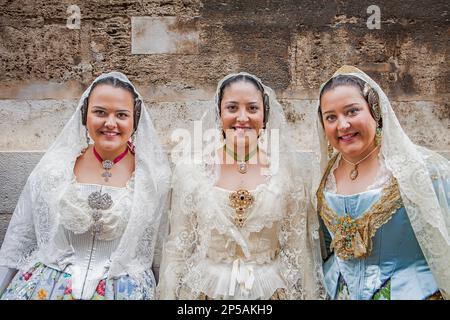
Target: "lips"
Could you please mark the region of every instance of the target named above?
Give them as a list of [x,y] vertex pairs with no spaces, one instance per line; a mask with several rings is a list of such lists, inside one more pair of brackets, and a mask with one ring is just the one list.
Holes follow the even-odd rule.
[[112,137],[120,135],[121,134],[117,132],[105,131],[101,131],[101,134],[106,136],[108,137]]
[[359,133],[357,132],[355,133],[351,133],[338,137],[339,141],[345,142],[349,142],[353,140],[355,136],[356,137]]

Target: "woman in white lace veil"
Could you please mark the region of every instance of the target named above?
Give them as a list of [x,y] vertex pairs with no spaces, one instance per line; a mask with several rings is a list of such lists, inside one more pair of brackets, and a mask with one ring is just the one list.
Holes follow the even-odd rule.
[[[317,215],[311,213],[312,207],[307,194],[306,179],[285,130],[286,124],[283,111],[272,89],[262,84],[261,80],[253,75],[242,72],[224,77],[218,84],[214,104],[202,118],[202,149],[184,156],[177,164],[172,182],[173,187],[171,209],[169,220],[170,231],[164,247],[158,291],[161,299],[314,299],[324,297],[325,293],[322,284],[321,262]],[[241,158],[233,138],[244,131],[251,136],[248,129],[252,124],[256,114],[260,116],[262,131],[252,137]],[[260,170],[261,181],[249,183],[256,169]],[[227,93],[234,102],[224,102]],[[248,90],[241,96],[235,93],[240,90]],[[252,92],[255,98],[249,98],[248,92]]]
[[[55,141],[44,155],[30,175],[22,192],[8,228],[0,253],[0,262],[3,288],[9,285],[3,294],[2,299],[153,299],[156,285],[152,270],[158,271],[161,248],[157,244],[159,227],[170,182],[170,167],[141,96],[124,74],[116,72],[99,75],[82,95],[75,112]],[[104,158],[112,161],[103,161],[102,155],[108,155],[104,145],[113,144],[120,140],[120,155],[112,154]],[[86,167],[96,168],[93,172],[79,170],[80,176],[75,176],[74,169],[80,156],[86,159]],[[107,101],[104,105],[88,106],[88,101],[95,91],[99,96],[102,89],[101,101]],[[116,110],[118,92],[125,96],[130,105],[128,110],[124,103]],[[99,183],[79,183],[81,175],[85,181],[99,179]],[[89,125],[96,130],[89,133],[94,142],[89,144],[88,129]],[[95,178],[100,170],[104,171],[101,177]],[[9,279],[18,270],[11,284]],[[104,140],[96,146],[96,139]]]
[[[314,171],[313,193],[317,195],[316,201],[321,219],[323,242],[329,255],[324,265],[325,282],[329,296],[333,299],[428,299],[450,298],[450,164],[448,160],[434,152],[414,144],[403,131],[383,90],[366,74],[355,67],[344,66],[335,73],[332,78],[321,86],[317,121],[318,139],[315,152],[317,164]],[[367,123],[362,125],[360,119],[368,111]],[[357,144],[366,139],[369,131],[372,135],[366,144]],[[356,150],[364,150],[358,156]],[[362,182],[369,176],[368,183]]]

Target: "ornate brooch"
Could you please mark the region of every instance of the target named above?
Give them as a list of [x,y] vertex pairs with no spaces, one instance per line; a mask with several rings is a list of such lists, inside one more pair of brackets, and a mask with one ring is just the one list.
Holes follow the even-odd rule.
[[92,230],[93,234],[101,232],[103,227],[103,222],[99,220],[102,218],[102,213],[98,210],[105,210],[109,209],[112,205],[113,201],[111,197],[108,193],[101,193],[101,191],[97,191],[91,193],[88,197],[88,203],[91,208],[95,210],[92,215],[94,222]]
[[238,190],[230,194],[229,198],[230,200],[230,206],[235,209],[234,224],[240,228],[243,226],[246,220],[245,214],[247,209],[254,203],[254,198],[252,194],[248,191],[244,189],[238,189]]

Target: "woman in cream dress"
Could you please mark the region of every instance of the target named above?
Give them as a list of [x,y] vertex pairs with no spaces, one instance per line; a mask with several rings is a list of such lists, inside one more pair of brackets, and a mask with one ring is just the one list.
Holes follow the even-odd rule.
[[161,299],[313,299],[323,297],[324,293],[321,283],[321,263],[317,217],[311,214],[311,207],[301,167],[295,156],[295,151],[286,134],[286,124],[282,109],[272,90],[251,74],[241,73],[225,76],[218,85],[214,104],[203,118],[202,127],[204,131],[202,155],[194,154],[193,158],[185,157],[177,164],[172,182],[173,189],[169,222],[170,231],[164,247],[160,281],[158,291]]

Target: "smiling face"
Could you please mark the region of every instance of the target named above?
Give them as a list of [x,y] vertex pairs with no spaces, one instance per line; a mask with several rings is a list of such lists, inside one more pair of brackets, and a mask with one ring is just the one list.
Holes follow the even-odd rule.
[[127,143],[133,132],[133,118],[134,102],[132,94],[124,88],[116,87],[106,84],[99,84],[94,88],[89,97],[87,115],[87,121],[86,126],[90,136],[94,141],[97,151],[107,153],[119,153],[123,151]]
[[220,104],[222,125],[226,137],[227,145],[231,146],[251,148],[256,147],[258,134],[263,127],[264,113],[262,94],[253,83],[241,80],[232,83],[224,89],[223,96]]
[[376,122],[373,118],[370,112],[369,105],[363,97],[359,89],[354,86],[348,85],[340,85],[323,93],[320,102],[323,123],[326,136],[331,145],[340,152],[348,159],[352,159],[357,160],[369,152],[372,151],[376,144],[375,142]]

